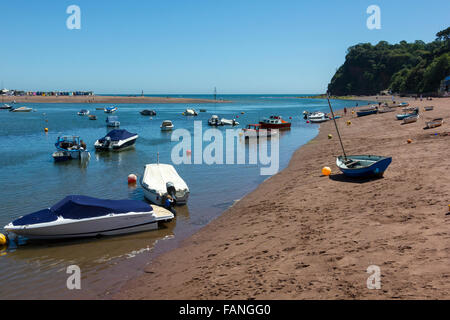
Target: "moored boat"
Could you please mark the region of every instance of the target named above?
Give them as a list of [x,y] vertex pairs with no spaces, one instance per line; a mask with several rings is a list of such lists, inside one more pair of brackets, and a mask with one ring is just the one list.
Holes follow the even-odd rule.
[[103,235],[114,235],[131,233],[157,229],[160,223],[171,221],[175,217],[171,212],[162,208],[150,205],[144,202],[135,200],[108,200],[100,199],[79,195],[72,195],[65,198],[49,208],[38,211],[21,217],[13,221],[4,227],[9,232],[32,239],[56,239],[86,237],[93,237]]
[[12,107],[11,106],[7,104],[2,104],[4,105],[0,106],[0,110],[5,110],[12,109]]
[[339,156],[336,161],[336,164],[344,175],[351,177],[359,178],[368,177],[382,177],[384,173],[392,161],[392,157],[387,157],[371,155],[354,155],[350,156]]
[[55,161],[63,161],[73,159],[85,159],[90,157],[89,153],[83,141],[77,136],[59,136],[56,141],[55,145],[57,152],[53,153],[52,155]]
[[437,118],[426,122],[426,127],[429,128],[429,129],[438,127],[443,125],[444,121],[444,119],[442,118]]
[[224,125],[217,115],[212,115],[210,119],[208,121],[208,125],[211,126],[222,126]]
[[96,150],[109,151],[113,150],[117,151],[132,147],[135,143],[138,137],[137,133],[131,133],[126,130],[122,129],[115,129],[110,131],[107,135],[100,139],[96,141],[94,145]]
[[223,118],[220,120],[223,125],[228,125],[235,126],[239,125],[239,122],[234,119],[227,119]]
[[117,116],[108,116],[106,120],[106,123],[108,127],[119,127],[120,125],[120,124],[119,120]]
[[278,133],[277,129],[272,130],[270,129],[263,129],[261,128],[261,124],[249,124],[246,126],[247,127],[242,129],[244,138],[247,139],[254,137],[258,138],[261,137],[270,137]]
[[259,122],[260,126],[261,124],[261,129],[276,129],[283,130],[290,129],[291,125],[291,123],[284,120],[283,120],[281,116],[274,115],[267,118],[266,118]]
[[169,131],[173,130],[174,126],[171,120],[164,120],[161,125],[160,127],[161,131]]
[[78,114],[80,116],[90,115],[88,114],[90,113],[89,110],[85,109],[83,109],[79,111]]
[[156,204],[162,205],[170,194],[176,205],[182,205],[187,203],[190,191],[186,183],[179,175],[172,165],[156,163],[154,164],[147,164],[145,167],[144,173],[141,180],[141,185],[144,191],[144,196],[150,201]]
[[117,111],[118,108],[114,106],[109,106],[111,107],[105,107],[104,110],[105,113],[115,113],[113,112]]
[[12,108],[8,111],[13,112],[30,112],[34,109],[27,107],[23,106],[25,107]]
[[97,120],[97,116],[95,115],[90,115],[88,116],[89,120]]
[[183,112],[183,115],[188,116],[196,116],[199,114],[194,110],[196,109],[188,108]]
[[432,111],[434,108],[434,106],[425,106],[424,109],[426,111]]
[[147,109],[140,111],[140,114],[144,116],[156,116],[156,111]]
[[411,115],[407,117],[406,116],[403,120],[403,123],[406,124],[417,122],[419,118],[419,114],[414,114],[416,115]]

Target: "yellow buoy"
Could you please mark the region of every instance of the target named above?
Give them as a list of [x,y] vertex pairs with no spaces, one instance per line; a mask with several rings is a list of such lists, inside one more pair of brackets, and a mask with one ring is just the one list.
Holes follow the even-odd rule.
[[328,139],[332,139],[333,138],[332,134],[328,134]]
[[48,132],[48,128],[44,128],[44,131],[47,132]]
[[324,167],[322,170],[322,174],[325,176],[329,176],[331,173],[331,168],[327,167]]
[[350,120],[347,121],[347,126],[350,126],[352,124]]
[[0,234],[0,246],[8,244],[7,243],[7,239],[5,235],[4,234]]

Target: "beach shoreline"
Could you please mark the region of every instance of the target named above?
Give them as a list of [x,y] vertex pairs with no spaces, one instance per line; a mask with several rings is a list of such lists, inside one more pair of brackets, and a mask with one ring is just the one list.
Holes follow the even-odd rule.
[[140,104],[164,104],[168,103],[181,104],[188,104],[219,103],[228,103],[231,101],[208,99],[186,98],[160,97],[136,96],[101,96],[96,95],[92,96],[2,96],[3,103],[11,103],[14,101],[18,103],[63,103],[86,104],[117,104],[121,103]]
[[[322,124],[318,136],[295,152],[287,168],[264,182],[216,219],[189,238],[178,248],[162,254],[145,268],[142,274],[126,283],[119,292],[108,298],[119,299],[398,299],[448,298],[450,291],[448,263],[450,248],[448,241],[450,218],[447,214],[450,197],[450,179],[446,179],[450,166],[436,160],[450,157],[448,142],[450,138],[442,133],[449,132],[447,125],[431,130],[423,130],[423,121],[440,116],[450,120],[450,98],[414,102],[415,106],[435,105],[435,111],[422,112],[422,118],[418,123],[402,126],[395,118],[395,112],[357,118],[350,113],[338,122],[346,149],[353,154],[367,153],[393,156],[393,162],[383,179],[360,182],[349,181],[338,172],[334,157],[342,153],[336,138],[328,139],[328,134],[336,134],[331,122]],[[369,290],[366,285],[369,265],[379,265],[382,275],[382,290]],[[322,177],[320,171],[325,164],[333,169],[331,177]],[[344,125],[347,120],[353,121],[350,126]]]

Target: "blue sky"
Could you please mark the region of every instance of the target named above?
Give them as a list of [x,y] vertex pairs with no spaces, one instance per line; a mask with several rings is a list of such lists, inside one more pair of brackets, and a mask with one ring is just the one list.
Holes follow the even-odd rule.
[[[212,0],[140,0],[116,1],[72,0],[2,1],[0,16],[2,39],[0,78],[5,87],[28,90],[93,90],[97,93],[140,93],[143,89],[145,94],[211,93],[216,85],[219,93],[313,93],[324,92],[329,81],[336,70],[344,61],[346,48],[357,43],[385,40],[391,43],[416,40],[433,41],[437,32],[449,26],[450,0],[415,1],[355,0],[336,1]],[[66,29],[66,8],[74,3],[81,8],[81,30]],[[366,28],[367,6],[377,4],[381,9],[381,30],[370,30]]]

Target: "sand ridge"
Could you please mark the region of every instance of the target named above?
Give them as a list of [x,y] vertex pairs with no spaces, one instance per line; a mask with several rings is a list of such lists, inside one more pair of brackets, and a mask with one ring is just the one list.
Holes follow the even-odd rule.
[[[335,164],[335,157],[342,153],[332,121],[322,124],[318,136],[295,152],[287,168],[269,179],[211,223],[183,242],[182,246],[160,256],[146,267],[143,274],[130,281],[112,298],[117,299],[448,299],[450,295],[450,215],[447,215],[450,202],[450,134],[450,98],[427,101],[411,101],[412,106],[420,106],[421,117],[417,123],[402,125],[394,116],[401,111],[358,118],[350,112],[338,122],[347,154],[372,154],[392,156],[393,160],[383,179],[364,181],[349,180],[341,174]],[[369,275],[366,271],[371,264],[381,268],[381,290],[369,290],[365,284]],[[425,121],[444,116],[446,123],[442,127],[424,131]],[[330,177],[321,176],[322,166],[330,166],[333,172]],[[422,112],[425,105],[435,105],[435,111]],[[350,126],[345,125],[347,120],[353,121]],[[331,140],[327,137],[330,133],[334,136]]]

